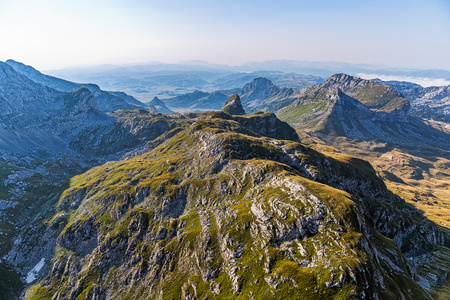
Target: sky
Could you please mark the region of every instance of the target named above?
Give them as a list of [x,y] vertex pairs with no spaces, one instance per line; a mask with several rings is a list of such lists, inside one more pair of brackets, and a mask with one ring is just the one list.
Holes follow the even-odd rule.
[[324,61],[371,64],[396,67],[426,69],[433,68],[450,70],[450,1],[446,0],[387,0],[345,1],[317,0],[313,1],[233,0],[222,1],[180,0],[163,1],[155,0],[0,0],[0,61],[13,59],[43,70],[107,64],[130,64],[156,61],[174,63],[191,60],[202,60],[211,63],[239,65],[249,61],[281,60]]

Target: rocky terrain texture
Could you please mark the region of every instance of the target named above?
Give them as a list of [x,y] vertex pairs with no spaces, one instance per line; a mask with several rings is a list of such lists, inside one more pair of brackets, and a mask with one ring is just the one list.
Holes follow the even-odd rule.
[[[10,62],[0,64],[0,139],[0,298],[54,299],[205,298],[273,298],[350,299],[357,298],[390,299],[394,298],[417,299],[445,298],[449,293],[449,232],[427,219],[422,213],[388,190],[371,165],[364,161],[338,152],[357,147],[360,155],[366,149],[380,152],[378,163],[368,156],[390,188],[412,203],[407,193],[397,192],[406,186],[419,198],[425,195],[412,188],[427,176],[445,180],[448,167],[445,144],[449,138],[440,131],[432,131],[426,122],[408,115],[409,103],[397,92],[386,86],[341,74],[335,75],[322,85],[286,94],[262,77],[255,80],[241,97],[233,95],[219,112],[163,115],[148,109],[101,111],[98,99],[102,95],[80,86],[73,92],[43,85],[43,76],[55,87],[53,79],[29,69],[18,72],[23,66]],[[250,99],[264,109],[288,99],[285,103],[303,101],[309,111],[294,110],[286,117],[299,116],[289,121],[298,126],[307,120],[306,132],[294,129],[271,113],[246,114],[243,106]],[[323,137],[338,149],[311,143],[312,148],[300,144],[299,134],[303,143]],[[354,136],[371,126],[374,134],[363,140]],[[430,157],[423,161],[417,154],[432,153],[436,159],[426,170]],[[120,92],[106,92],[132,103],[132,97]],[[411,141],[412,131],[421,143]],[[313,114],[317,122],[303,116]],[[315,112],[322,112],[323,123]],[[311,100],[321,103],[319,109]],[[400,171],[410,174],[407,178]]]
[[138,298],[187,299],[207,298],[262,299],[355,299],[431,299],[448,276],[449,269],[420,258],[434,251],[449,251],[450,237],[437,226],[388,190],[369,163],[343,154],[327,156],[302,145],[295,130],[272,114],[230,115],[224,111],[238,109],[238,98],[234,96],[222,111],[198,116],[195,122],[162,141],[148,152],[125,161],[109,162],[72,178],[69,187],[61,194],[52,214],[38,220],[23,233],[5,258],[27,275],[32,283],[23,295],[27,299],[123,299]]
[[235,94],[226,101],[222,110],[224,112],[231,115],[244,115],[246,114],[244,109],[243,109],[241,101],[239,95]]
[[[150,137],[141,135],[132,126],[128,126],[128,119],[120,119],[126,115],[119,112],[105,113],[99,108],[98,97],[87,88],[82,87],[72,92],[63,92],[38,83],[18,72],[7,64],[0,62],[0,150],[6,152],[28,154],[38,151],[43,151],[55,154],[65,154],[79,157],[81,156],[94,158],[100,155],[116,154],[120,151],[133,148],[140,139]],[[144,115],[149,110],[135,110],[136,114]],[[152,116],[163,118],[161,114],[153,114]],[[144,126],[151,126],[151,122]],[[178,116],[172,117],[179,120]]]
[[433,120],[450,123],[450,86],[428,87],[425,88],[417,84],[407,82],[391,81],[383,82],[383,83],[392,87],[402,93],[411,103],[411,113],[412,113],[425,119]]

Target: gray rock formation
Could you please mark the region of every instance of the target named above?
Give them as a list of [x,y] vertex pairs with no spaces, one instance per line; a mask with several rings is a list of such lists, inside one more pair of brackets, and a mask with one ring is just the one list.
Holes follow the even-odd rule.
[[235,94],[236,95],[231,96],[225,103],[222,109],[222,111],[231,115],[244,115],[246,114],[244,109],[242,106],[241,101],[239,95]]
[[435,147],[446,149],[450,146],[450,139],[449,134],[432,127],[422,120],[409,114],[410,108],[409,101],[391,87],[370,80],[366,80],[343,74],[336,74],[329,78],[324,84],[308,87],[294,93],[298,98],[289,105],[279,110],[276,114],[282,120],[288,122],[298,128],[309,131],[332,144],[337,137],[344,137],[355,140],[364,141],[375,141],[383,142],[386,149],[392,149],[396,147],[400,147],[409,151],[420,151],[418,144],[422,147]]

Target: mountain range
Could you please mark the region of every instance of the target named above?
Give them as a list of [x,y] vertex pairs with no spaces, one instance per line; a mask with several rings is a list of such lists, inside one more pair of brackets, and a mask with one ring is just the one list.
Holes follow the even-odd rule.
[[[20,63],[9,61],[0,65],[0,299],[128,299],[132,298],[195,299],[201,298],[272,299],[444,299],[450,295],[450,238],[446,216],[440,216],[432,207],[447,210],[450,177],[449,133],[433,123],[411,114],[411,95],[390,85],[338,73],[321,82],[298,90],[277,86],[270,79],[259,77],[242,86],[214,92],[199,91],[165,100],[153,98],[149,106],[124,93],[103,91],[94,85],[82,85],[45,75]],[[154,112],[176,107],[188,111],[193,109],[206,111],[164,114]]]
[[373,78],[380,76],[393,76],[409,78],[423,78],[445,80],[450,81],[450,72],[443,70],[417,70],[397,68],[391,68],[384,66],[353,64],[334,62],[311,62],[287,60],[274,60],[272,61],[249,62],[239,66],[234,66],[211,64],[201,61],[190,61],[177,64],[169,64],[158,62],[134,65],[106,65],[87,68],[73,68],[48,71],[55,76],[81,82],[94,82],[100,85],[103,89],[123,91],[145,102],[150,101],[155,96],[163,100],[198,90],[208,92],[236,88],[241,88],[255,78],[264,77],[270,80],[277,86],[298,89],[314,84],[324,83],[325,79],[337,73],[344,73],[353,75],[364,74],[374,74]]
[[263,77],[259,77],[246,84],[241,88],[237,88],[212,92],[195,91],[191,93],[186,94],[171,98],[165,99],[165,103],[174,110],[188,111],[215,110],[220,109],[224,102],[233,94],[239,94],[244,108],[250,112],[263,111],[275,111],[295,99],[294,90],[291,88],[281,88],[277,86],[269,79]]
[[[83,86],[66,82],[57,78],[52,78],[24,67],[23,73],[16,71],[20,64],[14,68],[8,63],[0,62],[0,215],[0,256],[5,255],[10,248],[14,237],[28,224],[42,214],[48,213],[57,196],[67,185],[69,178],[97,164],[129,156],[146,148],[150,142],[166,132],[179,127],[188,119],[180,115],[167,116],[137,107],[147,107],[144,103],[139,106],[126,102],[135,99],[123,93],[112,94],[98,89],[95,94],[88,89],[96,85]],[[0,264],[0,289],[6,293],[6,299],[10,299],[9,291],[22,284],[11,268],[2,258]],[[113,112],[107,112],[100,110],[98,98],[104,104],[102,109],[126,106],[136,110],[117,110]],[[43,85],[44,79],[59,90]],[[71,87],[76,91],[62,91]],[[5,287],[3,279],[10,281]]]
[[130,110],[138,108],[146,109],[152,112],[171,113],[160,103],[156,103],[162,109],[159,112],[158,108],[152,106],[151,102],[146,104],[123,92],[105,91],[95,84],[80,84],[43,74],[32,67],[13,60],[7,60],[6,64],[10,65],[14,70],[20,73],[36,83],[63,92],[73,92],[83,87],[88,89],[95,97],[100,111],[107,112],[111,112],[120,109],[125,109]]
[[213,65],[207,65],[179,64],[175,65],[154,63],[149,65],[135,66],[106,66],[93,69],[66,70],[52,71],[55,75],[81,81],[97,82],[104,88],[124,91],[145,102],[149,102],[156,96],[164,101],[169,98],[197,91],[211,92],[228,89],[241,88],[255,78],[262,77],[268,78],[278,86],[296,89],[325,81],[322,77],[310,75],[302,75],[294,72],[264,71],[255,70],[247,72],[243,70]]
[[[450,197],[450,175],[448,168],[450,161],[450,132],[445,124],[420,118],[417,114],[418,107],[413,111],[414,106],[399,92],[387,85],[342,74],[335,74],[323,84],[302,89],[298,99],[275,113],[280,119],[288,122],[297,129],[306,144],[312,144],[326,152],[341,152],[369,160],[377,171],[379,176],[387,183],[389,188],[415,206],[420,208],[426,216],[446,227],[450,224],[448,205]],[[435,117],[444,116],[441,111],[434,111]],[[322,145],[332,146],[331,151]]]
[[295,101],[279,110],[276,114],[282,119],[304,130],[313,132],[326,140],[334,139],[338,136],[368,141],[373,140],[379,140],[388,143],[385,147],[409,147],[412,151],[420,144],[434,146],[449,150],[450,142],[448,134],[432,127],[421,119],[409,114],[411,109],[411,104],[402,94],[391,87],[374,81],[361,79],[343,74],[336,74],[328,79],[324,84],[305,88],[298,92],[298,97]]

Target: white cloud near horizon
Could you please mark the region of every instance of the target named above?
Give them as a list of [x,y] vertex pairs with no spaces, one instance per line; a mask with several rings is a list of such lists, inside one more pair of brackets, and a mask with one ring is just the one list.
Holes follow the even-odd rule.
[[360,73],[355,75],[364,79],[379,79],[383,81],[395,81],[410,82],[418,84],[424,87],[437,86],[445,86],[450,85],[450,81],[443,78],[432,78],[420,77],[402,76],[388,75],[374,74],[370,74]]

